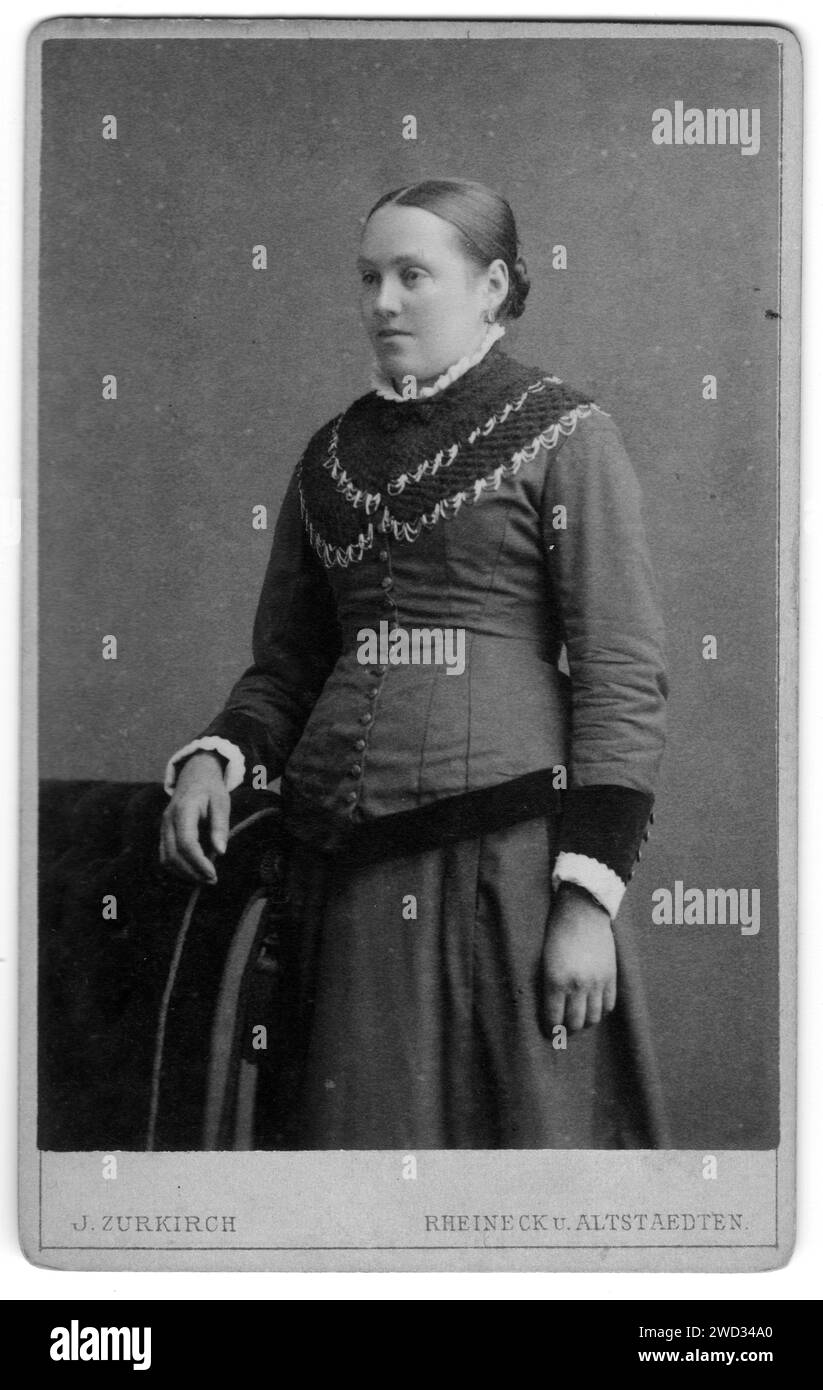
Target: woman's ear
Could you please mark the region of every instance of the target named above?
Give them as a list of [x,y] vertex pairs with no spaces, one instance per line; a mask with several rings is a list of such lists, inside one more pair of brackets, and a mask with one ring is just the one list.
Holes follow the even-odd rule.
[[509,289],[509,273],[506,265],[502,258],[497,258],[487,268],[487,279],[486,283],[488,300],[488,309],[496,314],[507,297]]

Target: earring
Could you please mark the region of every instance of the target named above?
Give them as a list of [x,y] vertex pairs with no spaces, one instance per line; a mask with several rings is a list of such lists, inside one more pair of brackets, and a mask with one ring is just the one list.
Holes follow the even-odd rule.
[[491,309],[487,309],[484,316],[485,322],[489,325],[493,325],[496,321],[496,315],[495,311]]

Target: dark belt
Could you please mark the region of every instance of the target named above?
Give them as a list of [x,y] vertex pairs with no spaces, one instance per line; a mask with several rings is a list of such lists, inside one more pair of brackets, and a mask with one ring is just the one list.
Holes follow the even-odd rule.
[[555,770],[547,767],[495,785],[443,798],[410,809],[358,821],[346,821],[336,815],[323,811],[297,790],[284,784],[282,790],[286,828],[295,839],[327,854],[342,855],[359,865],[377,862],[383,859],[432,849],[482,835],[543,815],[557,816],[561,813],[563,793],[553,785]]

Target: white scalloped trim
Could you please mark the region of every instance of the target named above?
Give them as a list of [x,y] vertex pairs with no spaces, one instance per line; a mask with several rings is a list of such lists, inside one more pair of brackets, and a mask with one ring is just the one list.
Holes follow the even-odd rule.
[[616,916],[625,892],[625,884],[612,869],[592,857],[572,852],[564,851],[557,856],[552,875],[552,887],[555,892],[561,882],[568,882],[576,885],[591,893],[609,914],[613,921]]
[[[504,336],[506,330],[501,324],[493,324],[489,329],[480,347],[474,354],[465,356],[437,378],[430,387],[422,387],[412,399],[418,400],[432,396],[441,391],[479,362],[486,354],[494,343]],[[403,396],[396,391],[390,378],[380,368],[376,361],[371,368],[370,386],[381,398],[392,401],[404,402],[411,398]]]
[[242,783],[245,775],[245,758],[240,749],[230,741],[218,736],[207,736],[191,742],[173,754],[167,764],[164,781],[164,789],[169,795],[173,793],[177,775],[176,764],[184,757],[197,751],[215,751],[228,760],[224,773],[225,785],[229,792]]
[[[476,503],[486,491],[498,491],[503,478],[513,477],[523,463],[533,461],[541,448],[554,449],[561,436],[571,435],[580,419],[589,417],[593,411],[608,415],[592,402],[579,405],[561,417],[548,429],[512,455],[510,462],[501,464],[490,474],[476,480],[469,489],[460,490],[438,502],[431,511],[413,523],[397,521],[386,504],[377,527],[380,531],[408,541],[416,540],[424,528],[429,529],[441,518],[454,517],[465,502]],[[298,487],[302,517],[312,545],[327,568],[359,562],[374,543],[374,524],[369,522],[365,532],[360,532],[356,541],[343,548],[331,545],[320,536],[310,520],[303,493],[301,475],[298,468]],[[356,489],[340,465],[336,452],[341,415],[334,419],[328,455],[323,465],[336,480],[337,487],[353,507],[363,507],[367,515],[377,511],[383,501],[381,493],[369,493]],[[452,463],[460,448],[459,443],[440,453],[431,461],[424,461],[414,474],[403,474],[386,489],[399,495],[410,480],[417,481],[427,472],[433,474]],[[547,382],[557,383],[559,378],[547,376],[530,386],[516,402],[507,404],[501,411],[467,437],[470,444],[482,433],[487,435],[512,412],[521,409],[529,394],[544,391]]]
[[[337,451],[340,425],[344,417],[343,412],[332,422],[328,453],[322,465],[335,480],[337,489],[354,508],[362,507],[368,515],[377,511],[382,501],[381,492],[372,493],[356,488],[340,463]],[[418,482],[426,475],[434,476],[441,468],[449,467],[460,453],[461,444],[457,443],[440,452],[431,460],[424,460],[412,473],[404,473],[387,484],[387,492],[394,497],[400,495],[410,482]],[[529,386],[516,401],[507,403],[499,413],[492,416],[485,424],[474,429],[467,438],[466,443],[472,446],[481,435],[488,437],[496,425],[504,422],[510,414],[520,411],[530,396],[544,392],[547,384],[559,384],[560,378],[553,376],[544,376]],[[578,406],[579,411],[586,413],[597,406]],[[561,418],[568,422],[570,414]],[[551,429],[558,431],[559,423]],[[571,429],[567,428],[562,432],[569,433]],[[535,457],[536,447],[530,457]],[[547,436],[539,437],[547,441]]]

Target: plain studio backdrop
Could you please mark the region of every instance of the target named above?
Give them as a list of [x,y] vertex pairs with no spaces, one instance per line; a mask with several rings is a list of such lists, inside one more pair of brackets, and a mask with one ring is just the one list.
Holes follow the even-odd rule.
[[[602,40],[52,40],[44,42],[40,306],[40,747],[43,778],[161,779],[167,756],[207,723],[250,658],[251,624],[285,482],[312,431],[366,389],[370,352],[359,323],[354,265],[362,217],[383,191],[428,176],[472,177],[499,189],[513,204],[533,285],[525,317],[503,340],[513,354],[593,391],[619,427],[644,489],[645,515],[667,628],[670,730],[651,837],[630,889],[675,1145],[686,1148],[771,1148],[777,1140],[776,628],[779,132],[779,47],[769,40],[612,39]],[[760,108],[761,148],[654,145],[651,113],[678,100],[692,107]],[[737,926],[665,926],[652,923],[652,892],[688,887],[760,889],[760,934],[746,937]],[[117,636],[118,660],[102,661],[103,636]],[[102,399],[102,377],[117,375],[117,401]],[[269,529],[252,529],[253,507],[268,507]],[[252,247],[267,246],[267,270],[252,269]],[[703,377],[717,376],[718,400],[703,400]],[[104,116],[117,116],[117,140],[102,140]],[[568,269],[552,268],[553,247],[567,247]],[[718,659],[703,660],[705,635],[717,637]],[[403,139],[403,117],[416,116],[417,140]]]

